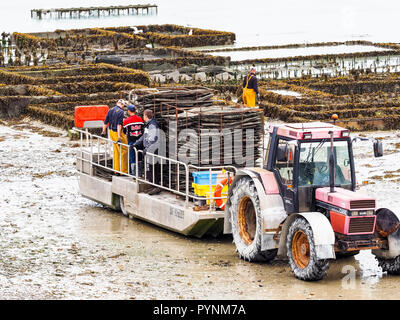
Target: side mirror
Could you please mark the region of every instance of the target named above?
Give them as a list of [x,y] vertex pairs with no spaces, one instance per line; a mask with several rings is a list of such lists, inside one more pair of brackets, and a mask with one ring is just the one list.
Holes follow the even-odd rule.
[[277,152],[277,161],[280,162],[287,162],[288,160],[288,152],[289,154],[288,145],[286,144],[284,145],[278,145]]
[[375,140],[373,144],[374,152],[374,156],[377,157],[382,157],[383,155],[383,146],[381,141],[377,140]]

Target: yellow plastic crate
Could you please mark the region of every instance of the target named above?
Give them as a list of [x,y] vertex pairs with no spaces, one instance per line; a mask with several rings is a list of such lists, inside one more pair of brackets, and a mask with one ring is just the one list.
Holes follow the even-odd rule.
[[[210,192],[210,186],[208,185],[201,185],[194,183],[192,183],[192,187],[194,188],[194,193],[199,196],[205,196],[207,195],[205,194]],[[211,187],[211,191],[212,193],[215,191],[216,185],[212,185]]]
[[[211,188],[211,196],[210,193],[210,186],[208,185],[201,185],[193,183],[192,182],[192,186],[194,189],[194,193],[199,196],[208,197],[213,197],[216,187],[216,185],[212,185]],[[228,185],[227,185],[222,189],[221,194],[221,196],[227,196],[228,192]],[[209,204],[209,202],[207,199],[207,204]]]

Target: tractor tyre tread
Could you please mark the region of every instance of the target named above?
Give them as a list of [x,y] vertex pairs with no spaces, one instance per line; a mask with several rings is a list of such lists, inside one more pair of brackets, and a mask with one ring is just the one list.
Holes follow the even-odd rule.
[[[233,188],[231,197],[230,198],[230,204],[229,211],[231,219],[233,241],[236,245],[236,249],[241,259],[252,262],[265,262],[273,260],[277,254],[277,249],[261,251],[261,235],[262,231],[261,228],[262,224],[261,217],[261,213],[259,199],[255,185],[251,178],[247,177],[243,177],[237,182]],[[251,244],[248,245],[243,242],[239,232],[237,218],[238,208],[240,200],[243,196],[247,196],[251,198],[256,212],[256,231],[254,239]]]
[[[292,271],[297,279],[308,281],[317,281],[322,279],[326,274],[329,267],[329,260],[325,259],[317,259],[313,233],[311,226],[304,217],[297,217],[290,226],[288,231],[286,244],[287,248],[287,254]],[[292,242],[294,234],[299,230],[305,233],[308,239],[310,252],[310,259],[307,266],[303,268],[301,268],[296,264],[292,255]]]

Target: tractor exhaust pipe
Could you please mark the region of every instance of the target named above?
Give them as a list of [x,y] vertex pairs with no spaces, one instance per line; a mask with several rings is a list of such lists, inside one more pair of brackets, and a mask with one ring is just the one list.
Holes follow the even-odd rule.
[[330,146],[329,165],[329,179],[330,191],[331,193],[335,192],[334,188],[335,184],[335,160],[333,142],[333,131],[329,131],[330,137],[330,142],[331,142]]
[[[335,192],[334,188],[335,184],[335,170],[336,168],[335,163],[334,148],[334,144],[333,131],[329,131],[330,137],[330,145],[329,164],[329,179],[330,191],[331,193]],[[338,118],[338,114],[333,114],[332,117],[333,122],[334,120],[334,125],[336,125],[336,122]]]

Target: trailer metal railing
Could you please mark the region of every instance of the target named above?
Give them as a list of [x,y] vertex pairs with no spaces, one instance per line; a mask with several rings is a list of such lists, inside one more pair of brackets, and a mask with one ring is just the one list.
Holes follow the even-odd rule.
[[[104,169],[118,175],[129,177],[141,183],[157,187],[185,198],[185,206],[189,207],[189,201],[204,201],[209,203],[209,210],[215,210],[215,200],[221,199],[226,200],[227,196],[214,197],[212,190],[212,174],[216,171],[226,170],[228,189],[230,185],[230,178],[236,174],[237,168],[229,165],[223,166],[213,166],[203,167],[197,166],[156,154],[148,152],[144,155],[142,151],[123,143],[117,143],[109,138],[100,136],[91,133],[87,130],[72,129],[80,134],[80,155],[76,158],[82,163],[80,172],[82,173],[83,169],[83,163],[87,163],[92,166]],[[203,197],[190,192],[189,184],[191,171],[207,171],[209,172],[209,196]],[[126,148],[128,152],[127,164],[128,172],[122,172],[122,156],[119,157],[119,170],[114,170],[114,144],[120,145],[120,155],[122,152],[122,148]],[[152,181],[147,180],[147,166],[150,158],[154,165],[158,160],[160,164],[160,182],[157,183],[155,177],[155,166],[152,165]],[[135,154],[136,164],[134,173],[131,173],[129,148],[133,148]],[[139,168],[138,164],[139,154],[143,156],[143,170],[144,176],[139,175]],[[172,180],[171,169],[174,164],[176,167],[176,184],[175,189],[172,185]],[[168,166],[168,186],[164,186],[164,165]],[[180,175],[185,174],[184,193],[181,189]],[[83,158],[83,152],[90,153],[89,159]],[[139,184],[136,184],[137,191],[139,193]],[[107,165],[110,159],[112,159],[111,165]]]

